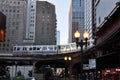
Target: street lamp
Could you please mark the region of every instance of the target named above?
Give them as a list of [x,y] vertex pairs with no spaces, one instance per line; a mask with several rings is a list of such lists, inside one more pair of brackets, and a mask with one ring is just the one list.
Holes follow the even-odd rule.
[[70,61],[73,59],[69,56],[69,57],[65,56],[64,59],[66,62],[67,60]]
[[79,43],[80,33],[77,29],[76,32],[75,31],[74,36],[76,40],[76,44],[77,48],[79,45],[81,48],[81,52],[80,56],[81,62],[81,69],[80,74],[81,80],[83,80],[83,75],[82,77],[83,69],[83,58],[82,60],[83,56],[83,48],[84,44],[86,49],[87,47],[87,41],[89,37],[89,33],[85,31],[83,35],[83,37],[85,41],[85,43],[81,38],[81,41]]
[[64,59],[66,64],[65,67],[65,77],[68,77],[68,71],[67,64],[68,66],[67,61],[71,61],[73,59],[69,56],[65,56]]

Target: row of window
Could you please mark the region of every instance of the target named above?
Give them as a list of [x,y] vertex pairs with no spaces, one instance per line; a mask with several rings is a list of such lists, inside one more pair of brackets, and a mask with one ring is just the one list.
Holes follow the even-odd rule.
[[[16,25],[17,26],[21,23],[17,22],[9,22],[9,28],[11,26],[12,27]],[[11,20],[12,20],[12,19],[11,18]]]
[[50,13],[49,9],[48,11],[43,10],[42,13],[45,14],[45,13],[50,14]]
[[14,47],[13,50],[14,52],[19,51],[17,52],[22,51],[57,51],[57,46],[56,45],[54,46],[40,46],[34,47],[36,46],[30,47]]
[[77,11],[79,12],[76,11],[71,13],[74,13],[71,15],[75,16],[82,17],[84,16],[84,12]]
[[19,6],[17,5],[13,6],[12,4],[12,6],[0,4],[1,5],[2,5],[0,8],[6,9],[4,8],[9,9],[20,9],[18,8],[22,7],[24,6]]
[[35,32],[29,32],[29,38],[32,39],[33,39],[35,34],[33,33]]
[[2,3],[11,4],[15,4],[19,5],[21,3],[17,1],[9,1],[3,0],[1,1],[0,2]]
[[15,13],[15,12],[19,13],[21,11],[19,10],[10,10],[12,9],[8,10],[7,9],[5,10],[2,9],[2,12],[11,12]]
[[0,48],[1,46],[5,47],[9,47],[9,44],[0,44]]
[[12,52],[12,49],[6,48],[8,49],[4,48],[0,48],[1,51],[7,51],[11,50]]

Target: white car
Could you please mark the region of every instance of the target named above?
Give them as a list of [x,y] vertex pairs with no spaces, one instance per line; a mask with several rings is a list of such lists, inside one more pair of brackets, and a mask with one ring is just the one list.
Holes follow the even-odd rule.
[[33,77],[30,77],[25,80],[37,80]]

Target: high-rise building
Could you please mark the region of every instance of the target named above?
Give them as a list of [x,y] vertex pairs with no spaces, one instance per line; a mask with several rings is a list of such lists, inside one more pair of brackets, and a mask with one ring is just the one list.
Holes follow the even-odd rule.
[[85,9],[84,14],[84,30],[88,32],[89,34],[89,41],[93,43],[94,39],[94,26],[95,28],[94,23],[94,0],[85,0],[85,4],[84,11]]
[[5,42],[1,42],[0,45],[0,51],[3,52],[8,52],[12,51],[13,46],[12,48],[12,46],[22,44],[23,39],[24,31],[23,32],[25,25],[25,16],[26,2],[23,0],[0,0],[0,10],[6,17],[6,33]]
[[38,1],[34,0],[30,0],[28,1],[27,2],[27,17],[26,21],[27,19],[26,23],[27,21],[26,28],[26,33],[24,43],[38,45],[51,45],[56,44],[56,20],[55,7],[54,5],[46,1]]
[[83,39],[84,23],[84,0],[71,0],[70,10],[69,15],[69,41],[68,42],[70,43],[75,41],[74,34],[75,30],[78,29],[80,31],[81,35],[80,39]]
[[46,1],[37,1],[36,4],[36,22],[35,26],[36,24],[35,31],[35,44],[46,45],[52,45],[56,44],[56,21],[55,6],[54,5]]
[[56,44],[56,21],[55,6],[52,4],[46,1],[28,0],[0,0],[0,10],[6,17],[6,35],[5,40],[4,42],[0,42],[0,51],[3,52],[12,52],[13,48],[13,46],[18,45],[27,45],[25,44],[32,45],[51,45]]

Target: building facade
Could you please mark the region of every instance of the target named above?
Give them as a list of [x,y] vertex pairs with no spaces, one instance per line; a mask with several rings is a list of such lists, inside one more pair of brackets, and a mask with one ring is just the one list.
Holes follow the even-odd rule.
[[74,42],[75,42],[74,35],[75,30],[78,29],[80,31],[81,35],[80,39],[83,39],[83,35],[82,37],[84,29],[84,0],[71,0],[70,10],[69,15],[69,42],[68,40],[69,43]]
[[29,46],[29,44],[38,45],[51,45],[56,44],[56,20],[55,7],[54,5],[46,1],[38,1],[34,0],[30,0],[28,1],[27,2],[27,10],[26,25],[25,36],[24,40],[24,44],[28,44]]
[[56,44],[56,20],[55,7],[54,5],[50,3],[45,1],[27,0],[0,0],[0,10],[6,17],[6,34],[5,41],[0,43],[1,44],[0,51],[3,52],[11,52],[13,50],[13,46],[18,45],[52,45]]
[[0,0],[0,10],[6,17],[6,30],[5,37],[6,35],[5,40],[5,41],[0,43],[1,46],[0,49],[1,52],[11,52],[12,50],[12,46],[22,44],[24,32],[23,32],[25,25],[25,16],[26,2],[23,0]]
[[91,44],[92,46],[94,42],[94,37],[95,33],[94,35],[95,28],[94,30],[95,27],[94,22],[94,0],[85,0],[85,6],[84,11],[85,9],[84,14],[84,26],[85,32],[86,30],[89,34],[89,41]]
[[[120,25],[119,27],[120,23],[120,15],[119,17],[120,9],[120,0],[114,0],[116,1],[110,0],[108,4],[108,0],[94,0],[96,1],[95,3],[96,15],[95,13],[96,20],[95,25],[96,23],[96,33],[95,31],[96,35],[95,34],[96,38],[96,44],[95,49],[94,47],[92,52],[91,50],[91,58],[95,58],[96,60],[97,76],[97,80],[102,80],[100,79],[107,80],[120,80],[120,53],[119,55],[120,51]],[[92,57],[93,56],[95,57]]]
[[37,1],[36,4],[36,21],[35,26],[36,24],[35,31],[35,43],[33,44],[38,45],[36,44],[43,45],[55,45],[56,43],[56,21],[55,6],[54,5],[46,1]]
[[[96,0],[96,27],[100,28],[102,25],[103,24],[104,24],[103,20],[104,21],[108,18],[110,18],[108,16],[111,12],[116,6],[117,4],[116,3],[120,1],[120,0],[113,0],[115,1],[111,0],[105,0],[106,1],[102,0]],[[109,3],[110,4],[106,5],[108,2],[109,1]]]
[[24,43],[31,43],[35,42],[35,28],[36,24],[35,26],[36,20],[36,0],[26,0],[27,5],[27,9],[25,10],[27,10],[26,15],[26,25],[24,39]]

